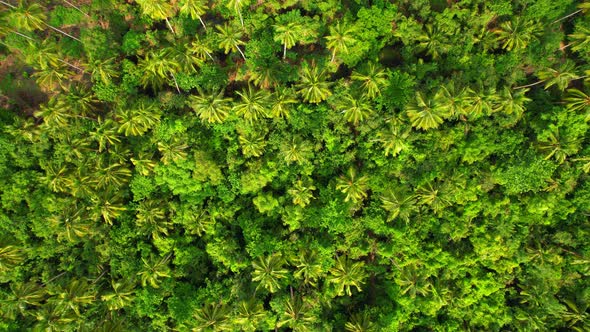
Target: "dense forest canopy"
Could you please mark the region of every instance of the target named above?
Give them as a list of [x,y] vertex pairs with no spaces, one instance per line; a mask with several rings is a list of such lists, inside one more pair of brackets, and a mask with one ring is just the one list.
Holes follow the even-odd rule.
[[0,331],[590,331],[590,304],[590,145],[590,4],[572,0],[91,0],[0,0]]

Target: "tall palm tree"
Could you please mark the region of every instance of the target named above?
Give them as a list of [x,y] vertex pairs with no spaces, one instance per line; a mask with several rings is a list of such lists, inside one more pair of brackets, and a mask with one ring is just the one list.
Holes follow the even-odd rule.
[[176,137],[169,142],[158,142],[157,147],[161,155],[160,159],[164,164],[168,164],[182,160],[186,159],[188,153],[185,151],[189,146],[180,139],[181,138]]
[[330,32],[330,35],[326,37],[327,43],[328,48],[332,50],[331,62],[335,62],[336,54],[341,53],[348,54],[348,47],[357,41],[356,40],[353,35],[355,31],[355,29],[351,27],[347,27],[343,24],[341,22],[337,22],[336,25],[331,24],[329,28]]
[[7,245],[0,245],[0,274],[5,272],[11,269],[16,266],[20,263],[25,259],[24,250],[15,245],[11,245],[5,244]]
[[590,45],[590,27],[586,27],[581,25],[576,25],[575,30],[573,34],[568,35],[570,42],[573,46],[570,50],[578,52],[578,51],[582,52],[585,50],[587,50]]
[[313,199],[313,192],[317,188],[311,184],[306,184],[301,180],[297,180],[291,189],[288,190],[288,194],[292,197],[293,204],[298,205],[304,207],[310,203],[311,199]]
[[525,89],[513,90],[507,87],[505,87],[501,92],[495,107],[494,111],[498,111],[510,115],[515,115],[516,119],[520,118],[526,109],[524,105],[532,100],[526,96],[526,92],[530,89]]
[[367,191],[368,189],[368,177],[364,176],[359,177],[356,171],[353,167],[350,167],[346,174],[341,175],[337,180],[336,189],[346,194],[345,202],[351,201],[354,203],[362,202],[361,201],[368,197]]
[[161,239],[161,234],[168,235],[168,229],[171,225],[166,216],[166,211],[160,203],[154,200],[147,199],[140,202],[139,203],[136,209],[136,218],[135,223],[140,231],[145,234],[149,234],[154,239]]
[[198,87],[198,95],[193,95],[189,97],[188,104],[195,112],[198,115],[202,122],[213,123],[222,123],[227,117],[229,113],[231,98],[223,98],[224,91],[222,90],[216,93],[206,93]]
[[111,285],[112,291],[108,292],[101,296],[101,299],[106,302],[107,306],[109,310],[114,311],[121,309],[128,306],[133,302],[134,296],[134,291],[135,283],[129,280],[119,281],[111,280]]
[[512,21],[508,21],[501,24],[499,29],[494,30],[494,32],[497,36],[497,40],[501,43],[502,48],[509,51],[513,50],[520,50],[526,48],[529,43],[534,39],[539,30],[539,25],[531,21],[526,21],[522,17],[518,16]]
[[285,59],[287,50],[293,47],[296,43],[298,31],[298,25],[294,22],[290,22],[285,24],[280,24],[272,25],[275,31],[274,40],[283,44],[283,59]]
[[251,131],[243,132],[239,133],[238,139],[243,153],[245,157],[260,157],[264,152],[266,144],[264,132],[249,130]]
[[336,286],[338,296],[345,295],[352,296],[352,287],[356,287],[357,291],[362,291],[361,286],[367,277],[367,275],[364,269],[364,262],[354,262],[346,256],[338,256],[334,267],[329,270],[330,274],[327,280]]
[[165,20],[168,27],[174,35],[175,32],[170,23],[168,18],[173,16],[175,12],[175,9],[171,2],[166,0],[135,0],[140,6],[144,15],[148,16],[155,20]]
[[231,322],[229,318],[230,311],[227,305],[220,303],[208,303],[203,307],[195,311],[194,315],[197,325],[191,330],[194,331],[200,332],[213,331],[231,331]]
[[458,116],[459,115],[463,115],[467,113],[465,103],[465,94],[463,89],[456,89],[453,80],[447,84],[441,86],[435,94],[434,99],[436,103],[440,109],[445,111],[450,117]]
[[110,188],[97,193],[95,193],[90,199],[92,204],[91,215],[94,219],[102,218],[107,225],[112,225],[113,221],[119,217],[126,209],[124,204],[122,202],[122,198],[119,192],[114,192],[114,190]]
[[475,90],[469,87],[464,90],[464,112],[470,116],[476,118],[483,115],[488,115],[492,113],[498,97],[494,89],[486,93],[482,88]]
[[97,291],[93,287],[93,285],[89,284],[86,280],[72,279],[64,289],[60,287],[53,291],[54,296],[47,300],[51,303],[55,303],[56,307],[62,310],[70,310],[74,311],[76,315],[80,316],[80,309],[91,304],[95,301]]
[[126,136],[140,136],[144,134],[159,123],[161,114],[160,110],[155,103],[141,101],[134,105],[129,107],[122,107],[116,110],[116,119],[119,124],[118,132],[122,133]]
[[259,302],[253,299],[245,301],[240,301],[237,307],[237,314],[234,320],[235,324],[244,331],[256,331],[258,327],[263,320],[266,315],[263,305]]
[[427,98],[420,92],[416,92],[416,96],[414,101],[406,105],[406,113],[411,122],[413,127],[424,130],[436,128],[443,123],[443,119],[450,116],[448,109],[442,108],[434,102],[434,98]]
[[206,13],[209,8],[207,5],[206,1],[200,0],[181,0],[179,9],[180,13],[188,16],[192,19],[198,19],[201,23],[204,29],[207,30],[207,28],[202,18]]
[[424,25],[425,31],[417,38],[418,42],[418,48],[422,50],[426,50],[426,54],[431,56],[435,60],[439,58],[442,53],[446,53],[449,47],[443,39],[446,34],[440,32],[435,25],[429,24]]
[[0,306],[0,312],[2,316],[11,319],[16,319],[18,314],[24,316],[32,313],[31,306],[40,307],[46,298],[47,290],[33,281],[27,281],[29,282],[9,283],[10,291],[2,300],[2,306]]
[[355,69],[352,73],[351,78],[353,81],[357,81],[361,83],[361,87],[365,96],[370,99],[374,98],[381,94],[381,90],[387,85],[387,75],[386,71],[373,62],[369,62],[366,66],[363,66],[358,70]]
[[385,156],[389,156],[390,154],[395,157],[404,150],[408,149],[408,138],[411,130],[401,127],[403,126],[395,124],[390,124],[386,129],[382,130],[377,133],[377,141],[381,142],[385,152]]
[[304,101],[317,104],[328,98],[332,93],[330,90],[330,82],[327,81],[327,74],[326,70],[321,70],[316,66],[314,64],[310,65],[306,63],[302,67],[299,74],[300,78],[300,82],[295,86],[299,94],[303,97]]
[[567,128],[560,133],[559,127],[551,125],[549,129],[546,133],[543,133],[543,137],[539,137],[540,144],[539,149],[547,154],[545,159],[555,158],[556,161],[561,164],[570,156],[576,154],[580,148],[581,138],[577,137],[569,137],[568,135]]
[[242,8],[246,7],[248,4],[248,0],[227,0],[226,7],[229,9],[234,11],[239,17],[242,29],[244,25],[242,14]]
[[284,141],[281,145],[280,150],[280,154],[283,158],[287,164],[296,163],[301,165],[306,162],[312,155],[313,147],[310,142],[307,141],[298,136],[296,136]]
[[172,252],[166,256],[160,259],[156,258],[152,255],[147,259],[142,258],[143,265],[143,269],[136,274],[140,276],[141,283],[144,287],[149,284],[151,286],[155,288],[159,288],[161,282],[160,278],[170,278],[170,269],[168,265],[168,262],[172,255]]
[[362,314],[352,314],[349,321],[345,325],[345,332],[377,332],[378,329],[375,323],[371,321],[371,319],[366,313]]
[[579,77],[575,73],[575,62],[567,60],[558,66],[558,68],[546,68],[538,72],[537,76],[540,80],[545,81],[545,89],[555,85],[560,91],[564,91],[568,86],[572,80],[573,80]]
[[274,293],[280,289],[282,284],[281,279],[286,279],[288,271],[283,268],[284,260],[281,254],[277,253],[264,257],[260,257],[252,263],[253,268],[252,277],[252,281],[258,282],[257,290],[262,287],[266,289],[271,293]]
[[285,88],[279,88],[272,94],[270,103],[271,105],[271,114],[273,118],[289,118],[290,114],[291,105],[297,103],[298,101],[295,97],[295,93],[291,89]]
[[293,263],[297,269],[294,273],[294,277],[297,279],[302,280],[305,285],[317,286],[317,283],[324,274],[324,271],[321,260],[316,250],[310,250],[304,249],[299,251],[299,254],[292,259]]
[[137,67],[138,71],[142,74],[139,79],[143,87],[151,86],[155,89],[159,89],[166,82],[167,78],[172,77],[178,90],[178,86],[176,82],[175,73],[179,71],[181,67],[177,60],[174,56],[171,49],[167,48],[163,48],[156,51],[151,51],[147,53],[145,57],[139,60]]
[[564,100],[566,102],[566,106],[568,110],[575,111],[586,111],[586,116],[585,120],[588,121],[590,120],[590,97],[584,92],[574,88],[572,88],[567,90],[567,94]]
[[418,211],[416,204],[416,196],[409,193],[402,189],[393,189],[388,191],[381,196],[382,208],[388,212],[388,221],[393,220],[399,217],[402,220],[408,223],[413,213]]
[[202,61],[206,61],[207,56],[212,60],[215,61],[212,55],[213,50],[210,46],[210,39],[201,39],[197,37],[192,43],[190,47],[188,48],[188,52],[192,53],[195,56]]
[[218,30],[217,34],[219,42],[219,46],[224,49],[224,53],[227,54],[231,51],[237,50],[241,55],[245,62],[246,58],[239,45],[243,45],[246,43],[240,39],[243,37],[243,32],[226,22],[223,26],[219,25],[216,26],[217,30]]
[[290,297],[284,305],[284,309],[277,323],[276,327],[279,328],[286,325],[293,331],[298,332],[308,332],[314,331],[313,325],[317,320],[317,318],[312,311],[314,306],[310,301],[297,297]]
[[360,122],[366,120],[374,112],[370,104],[363,98],[356,98],[347,93],[343,98],[338,104],[337,108],[344,116],[347,121],[352,123],[356,126]]
[[[75,40],[81,43],[80,39],[60,29],[46,23],[47,17],[45,13],[46,11],[40,4],[36,3],[29,4],[22,0],[17,7],[4,1],[0,1],[0,3],[12,9],[8,15],[8,22],[18,30],[23,29],[27,31],[41,30],[44,27],[48,27],[53,30],[58,32]],[[23,34],[18,33],[19,35]]]
[[261,118],[265,118],[270,117],[268,107],[270,95],[266,90],[255,90],[249,85],[247,89],[237,93],[242,99],[234,105],[233,110],[238,115],[243,117],[247,121],[251,123]]

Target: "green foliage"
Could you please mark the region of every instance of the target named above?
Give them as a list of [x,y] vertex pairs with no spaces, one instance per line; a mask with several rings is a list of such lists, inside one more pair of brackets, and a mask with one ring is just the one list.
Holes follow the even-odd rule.
[[13,331],[577,331],[588,331],[590,258],[588,215],[590,211],[589,84],[590,4],[566,0],[375,1],[95,0],[91,1],[2,1],[0,16],[0,324],[0,330]]

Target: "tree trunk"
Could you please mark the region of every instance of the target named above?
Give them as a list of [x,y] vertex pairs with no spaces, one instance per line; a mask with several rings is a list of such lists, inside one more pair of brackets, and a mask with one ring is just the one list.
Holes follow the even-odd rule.
[[180,95],[181,93],[181,92],[176,79],[174,73],[171,73],[171,75],[175,84],[177,90]]
[[90,18],[90,15],[81,10],[81,9],[73,4],[67,0],[63,0],[65,3],[74,8],[86,16]]
[[174,35],[176,35],[175,31],[173,29],[168,19],[169,18],[165,18],[166,23],[168,27]]
[[204,28],[204,30],[207,30],[207,28],[204,22],[201,17],[202,16],[199,16],[199,20]]
[[283,58],[284,59],[286,58],[286,54],[287,48],[286,42],[284,45]]
[[246,58],[244,54],[240,48],[239,45],[236,45],[237,50],[238,50],[242,57],[243,57],[244,61],[246,61]]
[[50,25],[44,22],[42,23],[44,24],[50,28],[67,36],[77,41],[81,42],[81,40],[69,34],[64,31]]

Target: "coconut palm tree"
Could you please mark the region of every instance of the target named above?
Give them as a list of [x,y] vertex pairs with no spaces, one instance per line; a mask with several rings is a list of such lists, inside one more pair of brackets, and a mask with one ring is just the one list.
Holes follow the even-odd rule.
[[314,306],[312,303],[299,297],[291,297],[285,302],[283,311],[276,325],[277,328],[288,326],[292,331],[299,332],[303,332],[314,331],[313,324],[317,321],[317,317],[313,314],[312,310]]
[[243,153],[245,157],[260,157],[264,152],[266,144],[264,132],[257,131],[253,130],[247,131],[242,131],[238,137],[241,148]]
[[180,5],[179,10],[180,13],[188,16],[192,19],[198,19],[201,23],[204,29],[207,30],[207,28],[202,18],[206,13],[209,8],[207,5],[206,1],[200,0],[181,0],[179,4]]
[[144,58],[140,59],[137,66],[137,70],[141,73],[139,80],[143,87],[150,86],[155,89],[160,89],[170,76],[173,80],[179,92],[180,92],[176,81],[175,74],[181,69],[181,65],[174,56],[171,48],[163,48],[156,51],[149,51]]
[[348,54],[348,47],[357,41],[356,40],[353,35],[354,35],[355,29],[351,27],[347,27],[339,22],[338,22],[334,25],[333,23],[329,28],[330,32],[329,36],[325,37],[327,41],[327,46],[332,52],[331,62],[335,62],[336,54],[339,53]]
[[290,115],[291,105],[296,103],[299,101],[295,98],[296,94],[290,89],[286,88],[277,88],[270,98],[271,112],[272,118],[284,118],[288,119]]
[[334,267],[329,270],[330,275],[327,279],[328,281],[336,286],[338,296],[347,295],[352,297],[352,287],[356,287],[357,291],[362,291],[361,287],[367,277],[367,275],[364,269],[364,262],[355,262],[351,260],[346,256],[339,256],[336,260]]
[[240,20],[241,25],[242,29],[244,26],[243,18],[241,13],[242,9],[248,5],[248,0],[227,0],[226,7],[231,10],[232,10],[238,15]]
[[350,319],[345,325],[345,332],[377,332],[378,330],[376,325],[366,313],[362,314],[355,314],[351,315]]
[[252,263],[253,268],[252,277],[252,281],[258,282],[257,290],[262,287],[266,289],[271,293],[274,293],[280,289],[282,283],[281,279],[286,279],[288,271],[283,268],[284,260],[279,252],[265,257],[260,257]]
[[573,80],[579,77],[575,73],[575,63],[567,59],[565,62],[559,65],[557,69],[551,68],[546,68],[538,72],[537,75],[539,79],[545,82],[545,90],[552,86],[556,86],[560,91],[564,91],[568,86],[572,80]]
[[299,251],[298,255],[292,259],[293,265],[297,268],[293,275],[297,279],[302,280],[305,285],[309,285],[315,287],[320,279],[325,273],[322,265],[321,260],[316,250],[310,250],[304,249]]
[[368,197],[367,191],[368,189],[368,180],[369,180],[367,176],[358,176],[356,170],[352,167],[350,167],[347,173],[340,176],[337,180],[336,185],[336,189],[341,191],[342,193],[346,194],[345,202],[351,201],[354,203],[362,202],[361,201]]
[[80,309],[91,304],[95,301],[97,291],[87,281],[73,278],[65,288],[59,287],[56,289],[50,291],[54,296],[47,301],[55,304],[58,309],[66,311],[67,310],[73,310],[78,317],[81,313]]
[[245,45],[245,42],[240,39],[243,37],[243,32],[226,22],[223,26],[219,25],[216,26],[217,30],[218,30],[217,34],[219,42],[219,47],[224,49],[224,53],[227,54],[231,51],[238,51],[241,55],[245,62],[246,58],[239,45]]
[[366,66],[362,66],[359,70],[354,70],[352,73],[351,78],[353,81],[357,81],[361,83],[361,88],[365,97],[371,99],[376,97],[381,94],[381,90],[386,87],[387,83],[387,73],[375,63],[369,62]]
[[288,190],[288,194],[292,197],[293,204],[298,205],[304,207],[310,203],[311,199],[313,199],[313,191],[316,190],[316,187],[310,184],[306,184],[301,180],[297,180],[297,181],[292,188]]
[[411,122],[413,127],[424,130],[436,128],[443,123],[443,119],[447,118],[451,115],[448,109],[440,107],[439,105],[435,103],[434,98],[428,98],[423,95],[422,92],[416,92],[416,96],[414,101],[406,105],[406,113]]
[[377,141],[381,142],[385,152],[385,156],[389,156],[390,154],[395,157],[404,150],[408,148],[408,141],[410,130],[402,127],[401,125],[391,123],[386,129],[382,130],[377,133]]
[[302,67],[299,74],[300,78],[299,84],[294,85],[298,93],[303,96],[304,101],[317,104],[328,98],[332,93],[330,90],[331,83],[327,82],[327,73],[325,70],[321,70],[316,66],[314,64],[310,65],[306,63]]
[[535,38],[539,30],[540,26],[532,21],[525,21],[521,16],[516,16],[514,20],[502,23],[498,29],[494,30],[494,32],[497,36],[497,41],[501,42],[501,47],[509,51],[513,50],[520,50],[526,48],[531,41]]
[[267,90],[255,90],[249,85],[247,89],[237,93],[242,99],[236,103],[232,109],[238,116],[242,116],[245,120],[251,123],[262,118],[267,118],[270,116],[268,107],[270,95]]
[[222,90],[216,93],[207,93],[197,87],[198,95],[193,95],[189,97],[188,104],[195,112],[198,115],[202,122],[213,123],[221,123],[226,119],[229,114],[231,98],[224,98],[224,91]]
[[143,14],[155,20],[165,20],[168,27],[174,35],[175,32],[170,23],[168,18],[173,16],[175,13],[175,9],[171,2],[166,0],[135,0],[140,6],[142,10]]
[[219,303],[211,304],[213,303],[207,303],[204,307],[197,309],[193,315],[196,321],[196,326],[191,330],[194,331],[200,332],[211,331],[231,331],[231,324],[229,317],[230,310],[225,304]]
[[129,280],[125,280],[119,281],[111,280],[111,285],[112,291],[110,291],[101,296],[101,299],[106,302],[107,306],[109,310],[114,311],[121,309],[130,305],[133,301],[134,297],[134,293],[135,283]]
[[418,211],[416,204],[416,196],[411,194],[404,190],[399,188],[386,191],[381,197],[382,208],[388,212],[388,221],[392,221],[398,217],[406,223],[408,223],[412,214]]
[[92,205],[91,210],[91,217],[95,219],[103,218],[101,219],[109,225],[112,225],[113,221],[119,217],[126,209],[122,202],[122,198],[120,192],[114,192],[114,190],[110,188],[108,189],[94,194],[90,199]]
[[285,24],[280,24],[272,25],[275,31],[274,40],[283,44],[283,59],[285,59],[287,50],[295,46],[297,40],[297,36],[299,32],[298,29],[298,25],[294,22],[290,22]]
[[151,255],[148,260],[142,257],[143,269],[136,274],[140,276],[141,283],[145,288],[148,284],[155,288],[159,288],[161,282],[160,278],[170,278],[170,269],[168,265],[168,262],[172,255],[172,252],[166,256],[160,259]]
[[259,325],[263,320],[266,315],[263,305],[259,302],[253,299],[241,301],[240,302],[237,307],[237,313],[234,320],[235,324],[244,331],[256,331]]
[[353,123],[355,126],[359,124],[359,122],[366,120],[374,112],[370,104],[363,98],[356,98],[347,93],[343,97],[343,98],[337,105],[337,109],[343,114],[345,119],[349,122]]
[[140,136],[144,134],[159,123],[161,114],[160,110],[155,103],[141,101],[130,107],[122,107],[116,110],[116,120],[119,124],[118,133],[122,133],[126,136]]
[[306,162],[312,156],[313,147],[310,142],[307,141],[298,136],[295,136],[283,142],[280,147],[280,154],[283,158],[287,164],[296,163],[301,165]]

